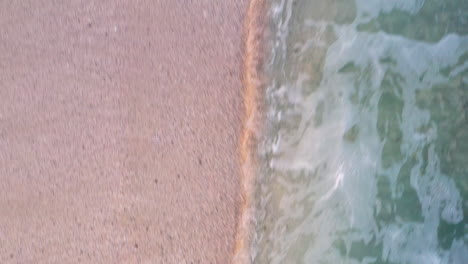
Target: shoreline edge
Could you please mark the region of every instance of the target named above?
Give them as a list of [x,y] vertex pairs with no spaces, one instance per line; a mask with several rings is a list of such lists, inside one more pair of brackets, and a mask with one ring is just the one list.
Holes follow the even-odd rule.
[[261,94],[263,90],[263,79],[262,75],[264,54],[262,54],[263,50],[265,34],[266,8],[266,0],[250,0],[244,22],[243,61],[242,75],[244,114],[242,132],[240,140],[241,176],[241,202],[238,217],[236,230],[235,245],[233,259],[233,264],[250,264],[253,260],[251,250],[255,229],[254,223],[255,219],[254,205],[255,179],[258,168],[256,150],[262,134],[262,112]]

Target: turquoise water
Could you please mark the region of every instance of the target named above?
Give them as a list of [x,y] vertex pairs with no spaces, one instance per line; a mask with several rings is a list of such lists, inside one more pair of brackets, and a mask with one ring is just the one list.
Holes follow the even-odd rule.
[[253,250],[254,263],[468,263],[468,4],[465,0],[273,0],[269,9],[271,32],[271,60],[267,61],[267,135],[260,154],[266,164],[258,184],[256,240]]

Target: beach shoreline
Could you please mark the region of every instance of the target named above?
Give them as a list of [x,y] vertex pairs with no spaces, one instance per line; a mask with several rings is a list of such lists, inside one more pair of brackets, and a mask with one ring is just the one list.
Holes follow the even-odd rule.
[[240,140],[240,152],[242,165],[241,184],[241,191],[242,195],[236,238],[233,263],[240,264],[252,263],[253,258],[252,251],[252,247],[254,243],[255,231],[255,194],[256,176],[259,172],[258,146],[262,139],[263,131],[264,111],[263,98],[265,81],[264,78],[264,60],[266,52],[264,48],[267,31],[266,30],[266,1],[262,0],[250,0],[244,24],[244,65],[242,78],[243,84],[244,116],[244,121],[242,134]]
[[[249,1],[149,1],[141,0],[129,2],[101,1],[72,1],[58,4],[49,0],[0,3],[0,57],[0,182],[0,263],[230,263],[238,241],[239,223],[244,216],[241,195],[244,182],[240,175],[246,175],[246,156],[238,157],[252,142],[253,130],[248,129],[247,144],[239,146],[246,138],[243,128],[246,98],[255,98],[244,94],[245,76],[243,62],[243,29]],[[247,228],[241,236],[249,237]]]

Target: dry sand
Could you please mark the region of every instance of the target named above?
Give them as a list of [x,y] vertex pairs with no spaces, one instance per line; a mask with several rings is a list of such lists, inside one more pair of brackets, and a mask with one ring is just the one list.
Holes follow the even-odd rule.
[[247,0],[192,0],[101,1],[8,0],[0,2],[0,263],[229,263],[233,253],[240,198],[240,163],[238,150],[243,116],[241,70],[243,17],[247,8]]

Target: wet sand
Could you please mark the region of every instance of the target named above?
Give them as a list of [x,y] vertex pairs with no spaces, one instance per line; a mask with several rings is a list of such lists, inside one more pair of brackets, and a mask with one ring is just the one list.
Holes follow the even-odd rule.
[[26,1],[1,1],[0,6],[0,263],[230,263],[235,247],[236,226],[241,206],[240,188],[241,172],[239,147],[244,111],[242,99],[242,29],[248,1],[177,0],[151,1],[71,1],[30,0]]
[[261,172],[260,164],[262,158],[257,154],[262,152],[257,150],[258,146],[261,145],[263,132],[264,114],[265,113],[263,99],[261,95],[265,93],[264,65],[264,59],[266,55],[265,41],[268,37],[266,10],[267,10],[267,3],[263,0],[250,0],[245,18],[244,33],[245,39],[244,43],[242,79],[243,83],[244,121],[242,132],[240,139],[240,152],[242,168],[241,179],[241,190],[242,198],[240,202],[239,219],[237,229],[233,263],[238,264],[245,264],[252,263],[254,250],[250,249],[255,246],[255,201],[254,197],[255,191],[256,175]]

